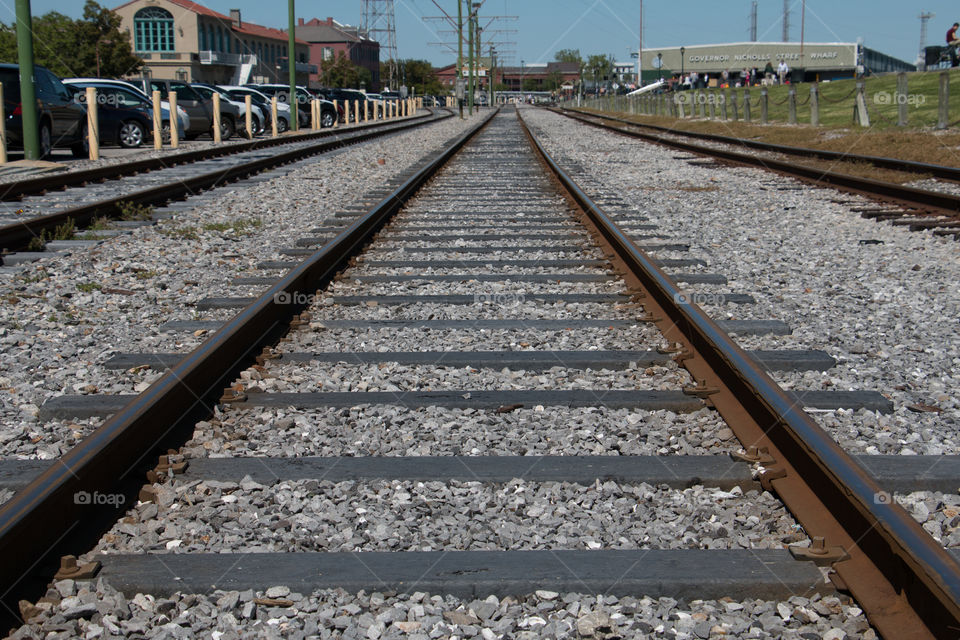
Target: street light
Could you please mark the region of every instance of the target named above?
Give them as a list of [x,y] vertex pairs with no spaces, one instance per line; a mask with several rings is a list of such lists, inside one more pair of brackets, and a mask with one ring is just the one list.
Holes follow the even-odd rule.
[[658,53],[657,55],[658,65],[657,63],[658,73],[658,81],[659,83],[662,79],[662,53]]
[[683,89],[684,72],[685,56],[685,47],[681,46],[680,48],[681,58],[681,72],[680,85]]

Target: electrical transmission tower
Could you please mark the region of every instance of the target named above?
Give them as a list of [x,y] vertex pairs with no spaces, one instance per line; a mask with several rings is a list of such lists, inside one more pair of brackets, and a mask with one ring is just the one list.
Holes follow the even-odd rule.
[[782,42],[789,42],[790,36],[790,0],[784,0],[783,7],[783,23]]
[[933,12],[923,12],[918,16],[921,22],[920,40],[919,51],[919,59],[925,63],[925,49],[927,41],[928,23],[935,15]]
[[363,30],[366,31],[368,37],[380,43],[381,61],[386,56],[388,72],[388,88],[394,89],[394,81],[398,76],[397,71],[398,59],[395,21],[394,0],[364,0],[363,23]]
[[753,0],[750,15],[750,42],[756,42],[758,37],[757,24],[758,26],[758,0]]

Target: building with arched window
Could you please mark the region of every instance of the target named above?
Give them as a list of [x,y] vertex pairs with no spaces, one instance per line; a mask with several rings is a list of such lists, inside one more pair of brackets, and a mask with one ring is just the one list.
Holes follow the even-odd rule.
[[[288,81],[287,62],[288,35],[285,31],[243,21],[239,10],[231,10],[229,15],[224,15],[190,0],[131,0],[113,10],[122,18],[121,28],[129,32],[134,53],[145,60],[144,74],[158,78],[227,84],[244,84],[250,82],[284,82]],[[306,85],[311,74],[317,74],[316,66],[310,64],[310,45],[306,41],[296,40],[296,61],[297,82]]]

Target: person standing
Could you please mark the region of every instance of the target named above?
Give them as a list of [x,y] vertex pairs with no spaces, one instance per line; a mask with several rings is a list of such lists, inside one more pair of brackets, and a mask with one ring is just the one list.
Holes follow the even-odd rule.
[[789,72],[789,68],[785,61],[786,60],[781,60],[779,64],[777,69],[778,79],[778,83],[782,85],[786,82],[786,79]]

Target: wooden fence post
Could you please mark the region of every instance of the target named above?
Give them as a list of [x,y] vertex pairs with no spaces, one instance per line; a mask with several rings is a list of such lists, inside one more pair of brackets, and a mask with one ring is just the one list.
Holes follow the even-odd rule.
[[163,142],[162,137],[161,99],[161,95],[160,91],[152,91],[153,115],[153,127],[154,149],[158,150],[162,149]]
[[726,89],[721,92],[721,104],[720,102],[722,120],[727,122],[728,118],[728,101],[730,92],[729,89]]
[[788,92],[789,110],[789,124],[793,125],[797,125],[797,110],[796,89],[795,85],[790,85]]
[[908,80],[906,72],[901,72],[897,74],[897,81],[896,100],[898,107],[898,120],[897,125],[901,127],[907,126],[908,122]]
[[221,126],[220,97],[219,93],[213,92],[213,129],[212,133],[214,142],[218,144],[222,142]]
[[278,137],[278,104],[276,96],[272,96],[271,99],[271,119],[272,137]]
[[945,71],[940,73],[939,82],[939,88],[938,97],[939,101],[938,110],[938,119],[937,128],[942,130],[947,128],[949,124],[949,72]]
[[856,99],[854,115],[856,123],[863,127],[870,127],[870,122],[869,113],[867,108],[865,96],[865,80],[858,80],[856,86]]
[[765,125],[768,124],[769,108],[769,89],[765,86],[761,88],[761,124]]
[[97,94],[96,88],[88,86],[85,90],[85,94],[87,110],[87,122],[88,154],[90,160],[99,160],[100,156],[99,149],[99,130]]
[[176,91],[168,91],[169,114],[169,118],[171,130],[170,143],[171,148],[179,148],[179,132],[178,128],[179,124],[179,120],[177,102],[177,95]]
[[735,121],[739,120],[739,116],[738,97],[736,91],[731,91],[731,95],[732,99],[731,103],[732,119]]
[[750,123],[752,119],[751,105],[750,98],[750,92],[749,88],[744,88],[743,94],[744,96],[744,122]]
[[252,139],[254,134],[252,123],[252,96],[248,94],[244,96],[245,112],[245,121],[247,136],[248,139]]
[[810,98],[811,112],[811,125],[815,127],[819,127],[820,121],[819,96],[819,85],[815,81],[811,86],[810,90],[811,92]]

